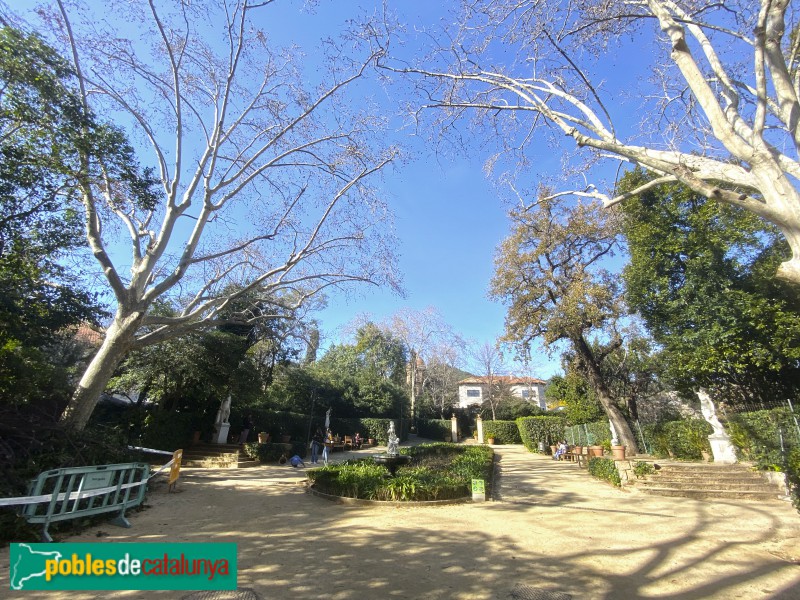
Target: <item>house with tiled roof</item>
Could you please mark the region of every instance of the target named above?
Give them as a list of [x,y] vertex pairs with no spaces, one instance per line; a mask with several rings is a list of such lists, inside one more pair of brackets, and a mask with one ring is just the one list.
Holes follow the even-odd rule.
[[[543,410],[547,410],[544,394],[546,382],[540,379],[531,377],[501,376],[492,377],[493,385],[506,387],[511,394],[528,401],[539,407]],[[472,405],[480,405],[488,396],[488,377],[480,377],[472,376],[458,382],[458,408],[466,408]]]

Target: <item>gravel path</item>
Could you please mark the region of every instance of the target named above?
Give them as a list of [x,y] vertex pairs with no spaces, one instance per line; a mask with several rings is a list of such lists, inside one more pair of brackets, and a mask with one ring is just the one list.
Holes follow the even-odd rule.
[[[593,478],[575,465],[532,454],[517,446],[500,446],[495,499],[487,503],[425,507],[345,506],[305,494],[302,470],[276,466],[229,470],[185,469],[177,493],[169,493],[161,484],[148,496],[149,509],[129,515],[133,528],[95,527],[65,541],[105,541],[238,542],[239,586],[252,592],[237,597],[276,599],[386,600],[393,598],[424,599],[498,599],[575,600],[657,598],[706,599],[800,599],[800,515],[786,502],[759,503],[750,501],[711,503],[687,499],[658,497],[617,489]],[[8,592],[8,548],[0,550],[0,596],[52,599],[181,598],[186,592],[64,592],[58,595],[33,592]],[[235,598],[236,593],[218,593],[215,598]]]

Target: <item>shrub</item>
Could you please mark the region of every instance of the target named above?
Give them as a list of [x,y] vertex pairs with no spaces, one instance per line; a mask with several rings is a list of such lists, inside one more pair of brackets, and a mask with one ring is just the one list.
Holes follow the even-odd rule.
[[653,464],[648,462],[641,461],[637,461],[634,463],[633,472],[637,478],[641,478],[651,474],[655,473],[655,468]]
[[272,442],[263,444],[262,443],[248,443],[244,445],[244,452],[249,458],[256,459],[263,463],[277,462],[283,454],[288,458],[296,454],[303,458],[307,456],[307,445],[303,442],[277,443]]
[[645,426],[645,434],[651,440],[652,453],[660,458],[669,456],[680,459],[691,460],[697,460],[701,458],[701,452],[711,452],[708,436],[712,433],[713,429],[704,419],[688,419],[677,421],[673,421]]
[[502,421],[498,420],[490,421],[483,421],[484,439],[491,437],[495,438],[496,443],[501,444],[521,444],[522,440],[519,427],[515,421]]
[[451,420],[447,419],[419,419],[417,422],[417,433],[422,437],[438,441],[446,438],[449,440],[452,433],[452,427]]
[[543,416],[525,417],[517,419],[516,421],[522,442],[529,451],[538,451],[538,443],[543,442],[548,446],[555,443],[557,440],[564,439],[564,430],[565,422],[564,417],[560,416]]
[[727,427],[733,443],[737,448],[740,458],[754,462],[760,469],[782,470],[784,458],[781,448],[781,435],[785,446],[791,447],[800,447],[800,440],[797,435],[791,412],[787,407],[768,410],[763,410],[733,414],[728,418]]
[[618,487],[621,487],[621,479],[614,460],[596,457],[589,458],[588,466],[588,470],[590,474],[596,477],[607,481]]
[[611,432],[608,421],[598,421],[596,422],[575,425],[565,428],[564,436],[567,441],[579,445],[603,445],[607,442],[610,449]]
[[369,458],[354,460],[307,471],[307,476],[317,490],[331,495],[376,500],[415,501],[452,499],[469,496],[471,492],[471,480],[475,478],[491,481],[493,451],[486,446],[463,446],[447,443],[433,443],[402,449],[402,453],[412,457],[411,465],[398,468],[396,477],[388,478],[385,467],[376,464]]

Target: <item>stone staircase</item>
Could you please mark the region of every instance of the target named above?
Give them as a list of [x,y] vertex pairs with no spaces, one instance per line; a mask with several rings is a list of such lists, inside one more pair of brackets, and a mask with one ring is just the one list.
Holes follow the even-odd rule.
[[740,464],[724,465],[709,463],[692,463],[662,462],[655,461],[656,473],[636,482],[636,487],[643,492],[656,495],[702,499],[731,499],[772,500],[785,498],[786,491],[777,483],[769,481],[763,474],[752,470],[749,466]]
[[[219,444],[199,443],[183,450],[182,467],[211,468],[238,468],[240,460],[240,450],[238,445],[226,444]],[[245,461],[249,460],[243,456]]]

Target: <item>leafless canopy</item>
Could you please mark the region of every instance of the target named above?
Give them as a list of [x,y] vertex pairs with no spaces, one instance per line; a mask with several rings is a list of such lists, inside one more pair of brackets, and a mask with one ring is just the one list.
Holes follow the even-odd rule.
[[[797,16],[789,0],[731,1],[675,0],[465,0],[460,21],[438,38],[437,50],[417,65],[387,59],[386,68],[414,75],[417,87],[424,97],[423,108],[437,108],[445,132],[467,113],[479,127],[500,135],[504,150],[524,159],[542,150],[534,142],[539,134],[570,138],[590,162],[610,158],[640,165],[660,175],[659,183],[677,181],[708,197],[748,209],[781,227],[794,255],[781,266],[779,276],[800,283],[800,194],[798,190],[800,131]],[[617,196],[612,192],[601,194],[607,206],[638,192]],[[639,115],[642,128],[632,129],[632,114]],[[517,163],[524,172],[531,166],[524,161]]]

